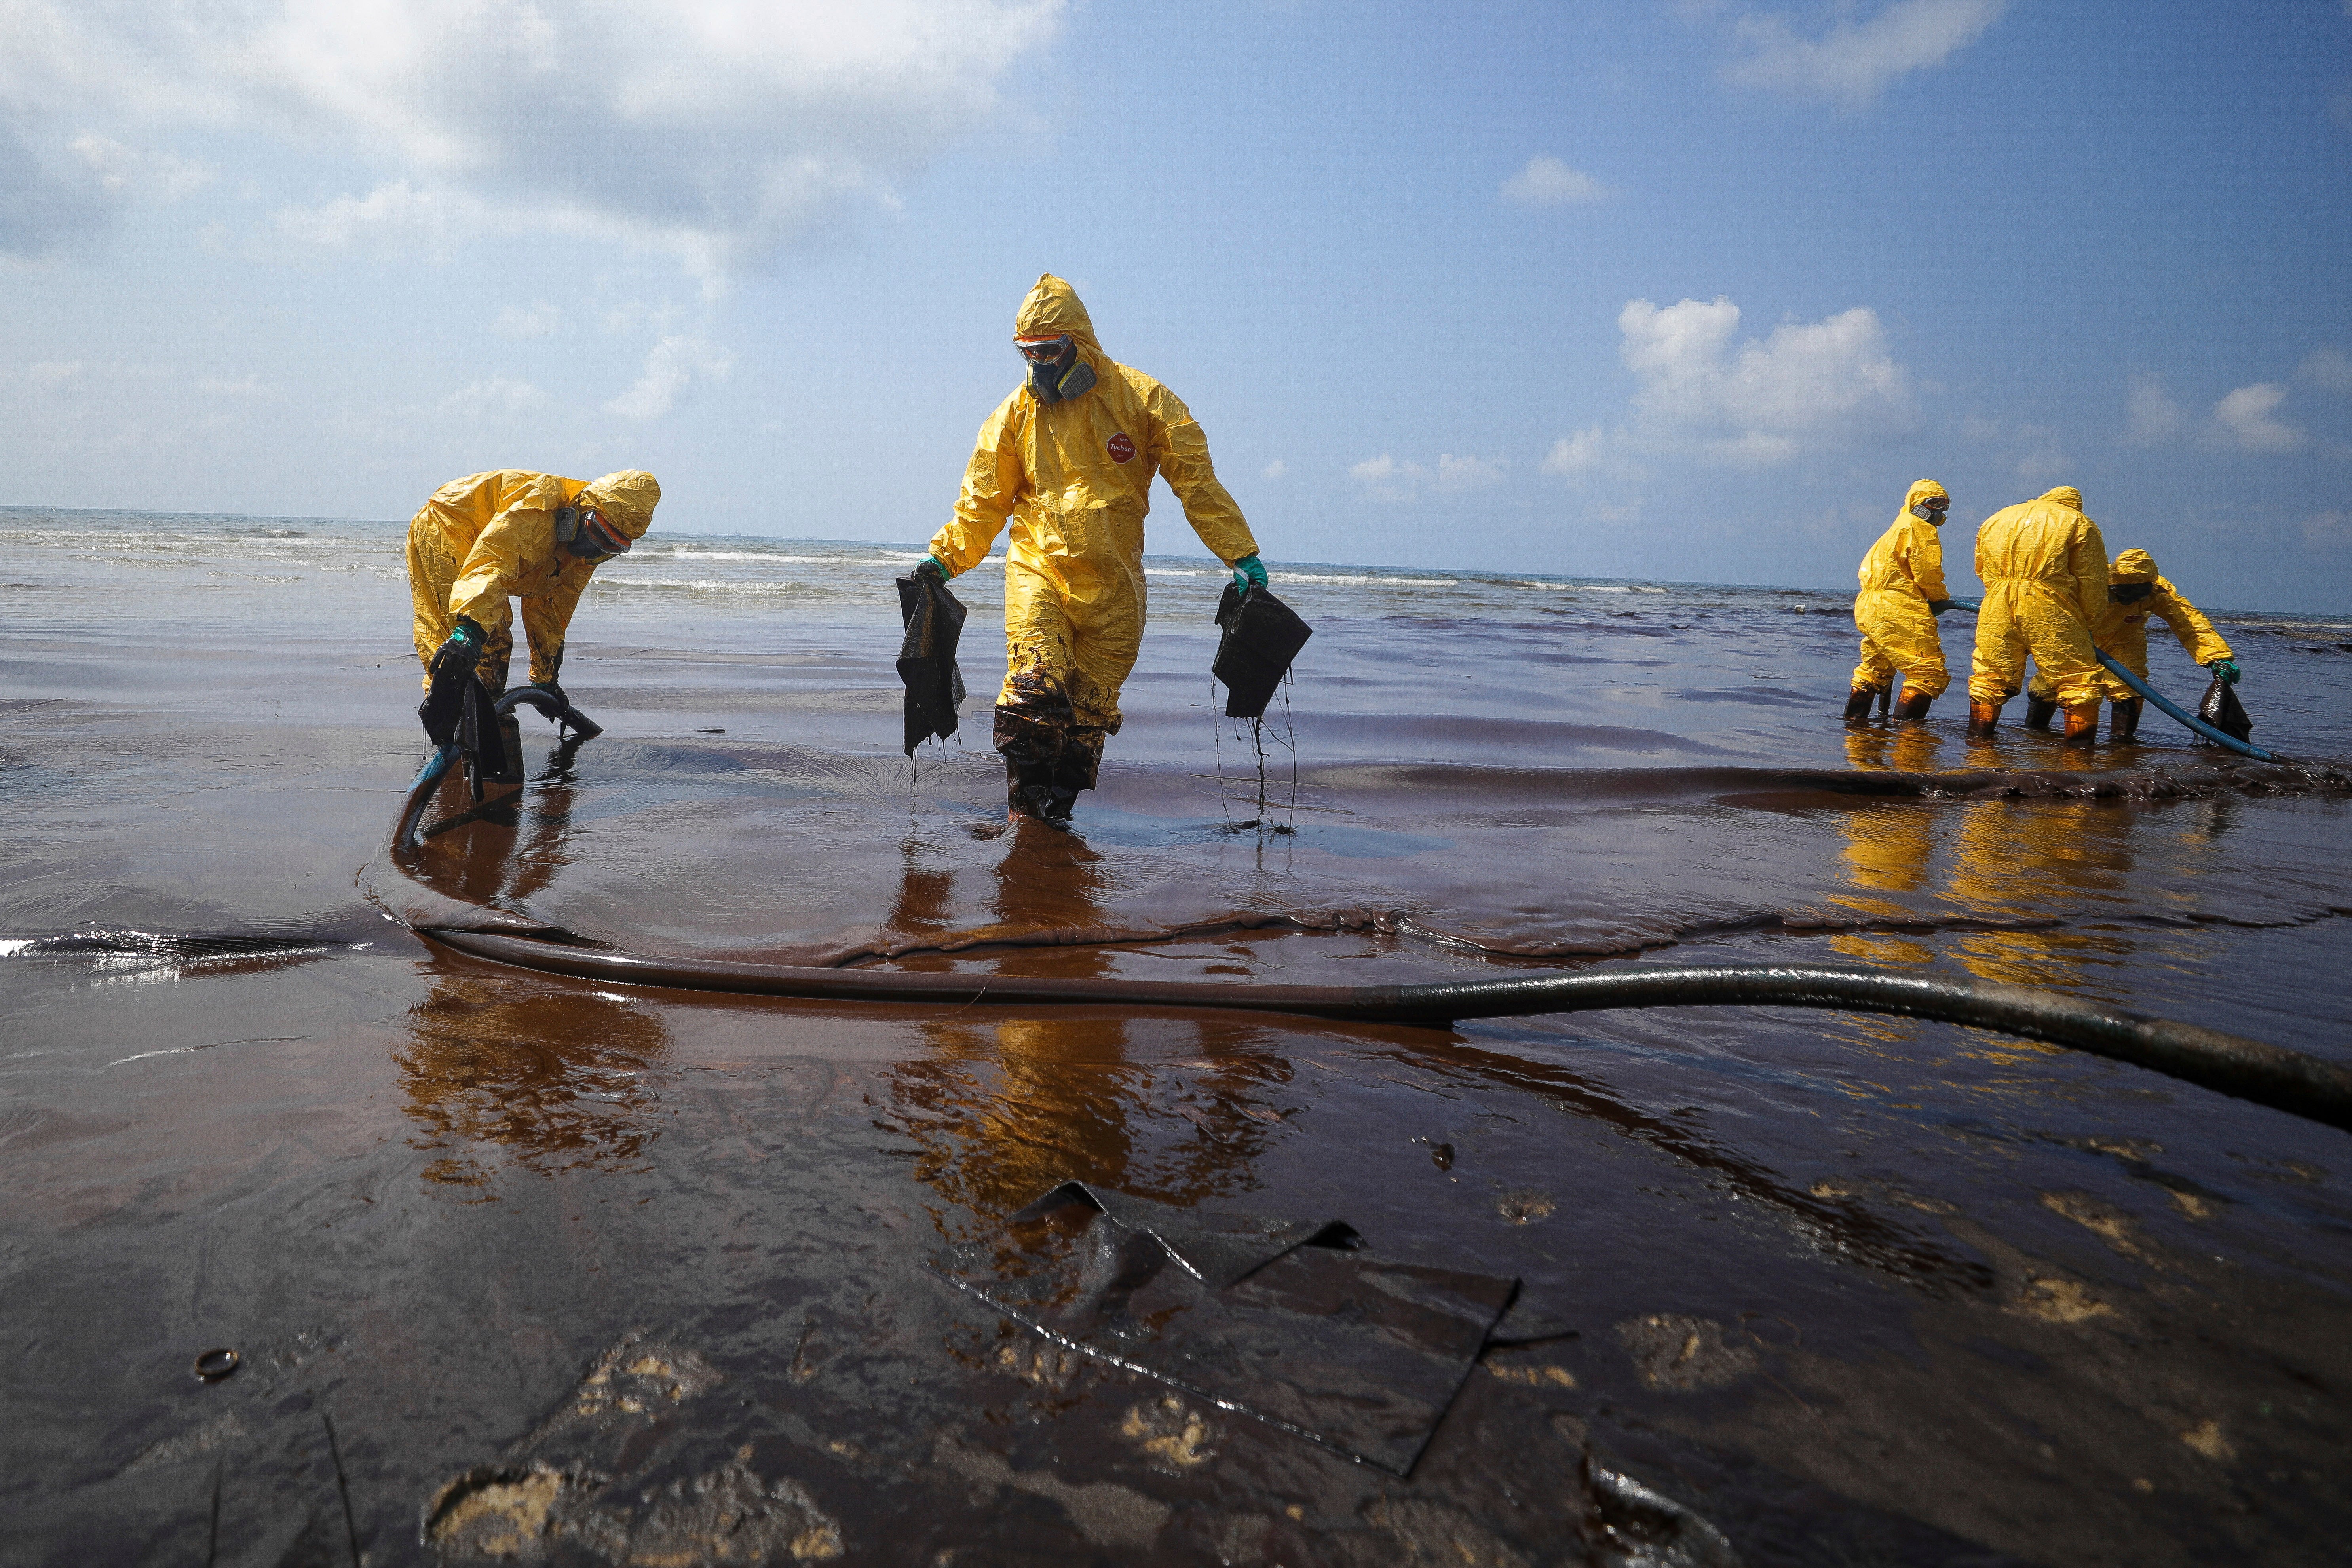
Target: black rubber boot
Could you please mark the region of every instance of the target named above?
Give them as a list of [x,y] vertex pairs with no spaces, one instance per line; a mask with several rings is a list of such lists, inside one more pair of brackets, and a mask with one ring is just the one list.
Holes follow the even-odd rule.
[[1864,687],[1853,687],[1851,691],[1843,716],[1844,721],[1850,723],[1865,721],[1870,718],[1873,707],[1879,696],[1878,689]]
[[2025,728],[2046,731],[2052,728],[2053,721],[2060,707],[2054,700],[2029,693],[2023,724]]
[[1903,721],[1918,721],[1925,720],[1935,698],[1914,690],[1907,690],[1895,712],[1895,718]]
[[2137,730],[2143,707],[2143,700],[2136,698],[2126,700],[2114,701],[2111,708],[2110,731],[2110,741],[2130,741],[2136,739]]

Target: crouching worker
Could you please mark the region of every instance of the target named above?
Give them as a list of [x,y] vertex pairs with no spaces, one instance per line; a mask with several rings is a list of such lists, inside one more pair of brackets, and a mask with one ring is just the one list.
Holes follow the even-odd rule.
[[435,675],[452,669],[471,673],[494,695],[505,689],[513,640],[511,598],[520,599],[529,640],[530,681],[562,699],[558,681],[568,623],[597,564],[628,551],[648,530],[660,491],[653,475],[624,470],[590,482],[517,470],[499,470],[455,479],[436,491],[412,521],[406,547],[414,605],[414,640],[430,689]]
[[1182,402],[1157,381],[1107,356],[1070,285],[1047,273],[1028,292],[1016,315],[1014,342],[1030,375],[982,425],[950,521],[935,535],[918,571],[950,577],[978,565],[1010,521],[1005,590],[1008,671],[995,708],[993,743],[1007,762],[1009,816],[1066,821],[1079,792],[1095,787],[1105,739],[1120,729],[1119,691],[1138,657],[1145,614],[1144,525],[1154,475],[1166,479],[1200,539],[1248,588],[1267,584],[1255,540],[1239,509],[1213,471],[1205,437]]
[[1951,604],[1943,575],[1940,531],[1950,503],[1943,486],[1928,479],[1911,485],[1901,513],[1866,553],[1860,567],[1854,619],[1862,634],[1860,654],[1843,718],[1850,723],[1867,720],[1874,703],[1900,671],[1906,681],[1904,699],[1896,718],[1924,720],[1932,702],[1951,682],[1935,620]]
[[[2195,662],[2232,686],[2240,674],[2230,647],[2206,617],[2161,575],[2150,553],[2135,548],[2118,554],[2107,573],[2107,608],[2092,627],[2094,646],[2145,681],[2147,677],[2147,625],[2151,616],[2164,622]],[[2111,702],[2110,738],[2126,741],[2135,735],[2145,700],[2108,671],[2103,685]],[[2046,729],[2059,705],[2048,678],[2038,668],[2029,689],[2025,724]]]
[[2073,486],[2061,486],[2034,500],[2001,510],[1980,525],[1975,545],[1975,570],[1986,590],[1979,615],[1970,682],[1969,735],[1992,735],[2003,703],[2021,689],[2029,656],[2055,703],[2066,710],[2065,739],[2070,744],[2093,745],[2105,680],[2092,642],[2091,628],[2107,611],[2105,550],[2099,528],[2082,511],[2083,497]]

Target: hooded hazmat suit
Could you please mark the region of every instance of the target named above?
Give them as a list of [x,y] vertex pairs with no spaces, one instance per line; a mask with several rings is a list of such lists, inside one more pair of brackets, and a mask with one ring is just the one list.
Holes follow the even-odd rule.
[[1899,515],[1866,553],[1860,566],[1854,620],[1862,633],[1859,662],[1851,679],[1853,689],[1884,690],[1898,670],[1906,677],[1906,690],[1916,698],[1934,699],[1948,687],[1950,680],[1930,604],[1948,598],[1943,574],[1939,527],[1916,517],[1911,509],[1927,498],[1949,498],[1939,482],[1925,479],[1912,483]]
[[[2106,575],[2111,587],[2150,583],[2154,590],[2147,596],[2129,603],[2111,597],[2105,612],[2092,626],[2093,645],[2145,680],[2147,676],[2147,625],[2151,616],[2164,622],[2196,664],[2201,667],[2233,657],[2231,648],[2205,616],[2160,574],[2150,553],[2134,548],[2118,554]],[[2118,703],[2132,700],[2137,694],[2103,669],[2105,694]],[[2038,668],[2030,690],[2037,698],[2051,700],[2051,685]]]
[[519,470],[498,470],[456,479],[438,489],[411,521],[407,548],[414,608],[414,638],[419,657],[428,667],[458,616],[469,616],[488,634],[476,673],[493,692],[504,689],[513,639],[509,596],[522,600],[532,682],[552,682],[561,669],[567,625],[597,563],[574,555],[555,538],[555,512],[563,507],[596,508],[612,526],[633,541],[646,533],[661,491],[653,475],[624,470],[590,482]]
[[1999,510],[1979,527],[1975,546],[1975,571],[1986,587],[1978,618],[1969,693],[1972,703],[2000,705],[2021,689],[2029,653],[2057,703],[2070,709],[2098,700],[2105,685],[2092,643],[2091,627],[2106,612],[2106,554],[2099,528],[2081,510],[2082,498],[2074,487],[2058,487],[2037,499]]
[[1119,729],[1118,693],[1138,656],[1146,603],[1143,525],[1154,474],[1167,480],[1203,544],[1228,566],[1259,548],[1237,506],[1213,471],[1204,435],[1181,401],[1156,380],[1110,359],[1097,340],[1086,310],[1066,281],[1047,273],[1030,289],[1016,315],[1016,338],[1070,335],[1096,383],[1076,397],[1044,405],[1025,382],[982,426],[951,520],[932,538],[929,552],[958,574],[981,563],[999,531],[1011,523],[1005,588],[1008,673],[997,700],[993,742],[1016,773],[1047,774],[1066,792],[1093,787],[1105,738]]

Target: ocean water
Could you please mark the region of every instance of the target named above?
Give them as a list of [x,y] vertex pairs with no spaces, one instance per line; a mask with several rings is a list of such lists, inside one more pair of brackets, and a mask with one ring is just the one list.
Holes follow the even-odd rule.
[[[1421,1029],[1146,1011],[807,1005],[580,984],[463,959],[403,926],[378,852],[422,750],[399,524],[0,509],[0,1300],[16,1328],[0,1561],[421,1562],[526,1550],[550,1561],[730,1561],[721,1516],[778,1531],[763,1554],[878,1562],[1711,1561],[1715,1531],[1747,1562],[2320,1562],[2342,1537],[2351,1160],[2343,1133],[2133,1069],[1951,1026],[1772,1008],[1605,1014]],[[1222,568],[1198,554],[1150,558],[1150,619],[1119,732],[1071,834],[1004,821],[987,709],[1003,663],[997,566],[967,573],[961,734],[901,755],[894,577],[920,556],[913,545],[656,535],[602,571],[574,622],[563,684],[605,734],[567,752],[526,716],[530,782],[514,805],[432,836],[405,880],[646,953],[1030,974],[1376,983],[1643,962],[1823,958],[2045,986],[2352,1062],[2347,842],[2352,619],[2218,611],[2262,744],[2315,769],[2242,765],[2147,713],[2138,743],[2075,752],[2017,726],[1971,742],[1957,694],[1917,726],[1838,722],[1854,647],[1850,593],[1272,563],[1276,589],[1317,631],[1262,731],[1224,719],[1209,671]],[[1265,1423],[1031,1338],[926,1272],[940,1248],[991,1247],[1021,1205],[1070,1178],[1200,1211],[1348,1221],[1381,1256],[1516,1278],[1545,1331],[1482,1358],[1410,1478],[1381,1475]],[[2191,704],[2204,679],[2168,638],[2151,648],[2156,685]],[[188,1368],[217,1345],[245,1363],[214,1384]],[[644,1363],[635,1409],[598,1394]]]

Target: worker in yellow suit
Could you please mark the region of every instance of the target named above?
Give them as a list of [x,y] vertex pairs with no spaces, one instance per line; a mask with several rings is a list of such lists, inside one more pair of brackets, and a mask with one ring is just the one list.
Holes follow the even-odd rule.
[[1924,720],[1933,700],[1948,687],[1950,679],[1935,620],[1951,603],[1944,580],[1939,531],[1950,503],[1943,485],[1929,479],[1912,483],[1899,515],[1865,554],[1859,569],[1859,587],[1854,614],[1861,636],[1861,661],[1853,673],[1844,719],[1850,723],[1868,719],[1873,703],[1900,672],[1905,679],[1905,696],[1896,718]]
[[590,482],[525,471],[498,470],[455,479],[436,492],[411,521],[406,549],[413,596],[415,645],[431,688],[434,674],[455,666],[472,672],[493,694],[504,689],[513,641],[510,597],[521,600],[532,683],[556,691],[568,623],[596,566],[627,551],[649,528],[661,491],[652,474],[626,469]]
[[1119,692],[1139,652],[1146,604],[1143,526],[1154,474],[1167,480],[1203,543],[1251,589],[1268,580],[1244,515],[1213,471],[1205,437],[1182,402],[1154,379],[1110,359],[1098,343],[1083,304],[1065,280],[1047,273],[1029,290],[1016,315],[1014,342],[1031,374],[982,426],[951,520],[935,535],[919,572],[950,577],[978,565],[1010,520],[1005,592],[1008,671],[995,708],[993,742],[1007,762],[1009,816],[1066,821],[1079,791],[1095,787],[1104,741],[1120,728]]
[[2082,496],[2074,487],[2057,487],[2038,499],[2004,509],[1983,522],[1977,535],[1974,565],[1986,589],[1978,618],[1970,682],[1969,734],[1989,735],[1996,728],[2001,706],[2024,685],[2024,665],[2030,655],[2053,699],[2066,711],[2065,738],[2070,744],[2093,744],[2104,683],[2090,629],[2107,610],[2107,559],[2100,530],[2082,510]]
[[[2151,554],[2143,550],[2130,548],[2117,556],[2108,570],[2108,607],[2092,627],[2094,646],[2145,680],[2147,677],[2147,625],[2151,616],[2163,621],[2195,662],[2234,686],[2239,671],[2231,648],[2207,618],[2160,574]],[[2126,740],[2135,736],[2144,700],[2108,671],[2102,686],[2112,704],[2110,739]],[[2046,729],[2057,706],[2050,683],[2039,669],[2028,690],[2027,726]]]

